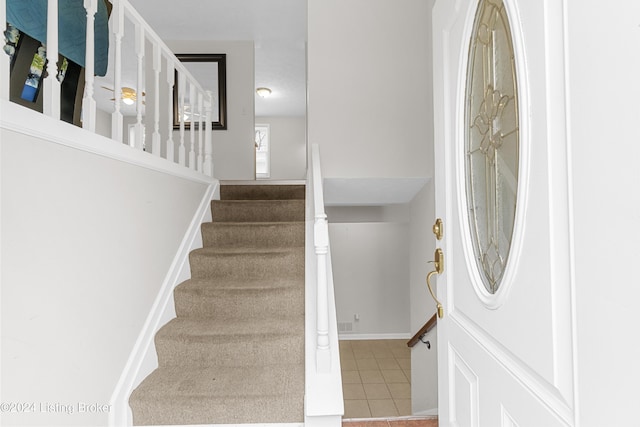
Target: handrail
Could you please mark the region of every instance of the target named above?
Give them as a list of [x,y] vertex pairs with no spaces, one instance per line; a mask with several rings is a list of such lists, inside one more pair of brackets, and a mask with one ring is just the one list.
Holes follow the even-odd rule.
[[421,341],[421,338],[437,325],[437,316],[435,313],[416,334],[407,342],[407,346],[411,348],[415,346],[419,342]]
[[[206,91],[127,0],[111,0],[113,5],[110,28],[113,54],[109,66],[113,75],[114,106],[111,113],[111,139],[123,143],[123,80],[122,39],[125,34],[125,18],[133,24],[134,32],[125,36],[135,38],[135,52],[137,69],[135,76],[129,76],[129,85],[135,89],[135,149],[148,151],[157,157],[161,156],[167,160],[200,172],[208,176],[213,176],[211,126],[212,92]],[[84,0],[82,4],[86,12],[85,84],[82,105],[82,125],[85,130],[96,133],[97,108],[94,89],[96,85],[93,69],[95,48],[94,21],[99,0]],[[182,98],[189,96],[186,107],[193,113],[191,120],[199,125],[190,127],[191,136],[198,132],[198,138],[190,137],[190,155],[188,159],[184,156],[174,161],[172,98],[174,89],[174,69],[179,78],[178,90]],[[43,109],[44,114],[56,119],[60,118],[60,101],[61,89],[56,62],[49,60],[47,70],[48,77],[42,79]],[[47,56],[57,57],[59,34],[57,26],[58,18],[58,0],[47,0]],[[10,57],[0,51],[0,100],[10,100]],[[0,22],[5,23],[9,14],[7,0],[0,0]],[[145,127],[152,132],[152,140],[143,146],[142,141]],[[161,94],[165,94],[163,98],[168,99],[165,114],[160,113]],[[185,150],[184,132],[180,132],[179,153]],[[181,125],[186,121],[181,111],[178,115]],[[162,138],[165,142],[161,150],[161,121],[164,132]],[[144,107],[143,98],[145,94],[150,102]],[[164,72],[167,81],[161,82],[160,76]],[[145,52],[146,41],[153,47]],[[145,83],[145,74],[154,76]]]

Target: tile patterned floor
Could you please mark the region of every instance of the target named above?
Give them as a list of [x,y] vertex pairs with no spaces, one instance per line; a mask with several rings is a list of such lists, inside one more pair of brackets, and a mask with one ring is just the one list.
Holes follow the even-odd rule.
[[[357,418],[374,418],[404,416],[411,415],[411,379],[410,350],[406,344],[406,340],[355,340],[351,341],[340,341],[340,353],[342,370],[345,411],[344,419]],[[385,426],[371,425],[366,427],[387,427]]]

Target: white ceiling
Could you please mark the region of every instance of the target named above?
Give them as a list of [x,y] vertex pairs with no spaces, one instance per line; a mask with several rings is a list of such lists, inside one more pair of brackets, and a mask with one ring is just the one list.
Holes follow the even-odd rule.
[[265,99],[256,96],[255,108],[256,116],[304,116],[306,111],[305,66],[305,51],[307,32],[307,5],[305,0],[152,0],[128,0],[163,40],[253,40],[255,44],[255,79],[256,87],[266,86],[273,90],[272,96]]

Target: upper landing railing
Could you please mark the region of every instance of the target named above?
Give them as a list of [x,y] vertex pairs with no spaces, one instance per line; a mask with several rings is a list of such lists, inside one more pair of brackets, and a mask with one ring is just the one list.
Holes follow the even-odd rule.
[[[123,71],[123,39],[133,40],[135,54],[135,92],[137,96],[125,98],[130,103],[135,102],[134,147],[209,176],[213,176],[212,145],[212,92],[205,91],[167,46],[142,18],[127,0],[111,0],[113,7],[109,21],[110,40],[109,52],[109,83],[113,85],[113,105],[109,107],[111,119],[111,140],[122,143],[124,138]],[[96,132],[97,111],[96,97],[94,20],[101,0],[77,0],[86,10],[86,48],[84,54],[85,79],[82,103],[82,127],[91,132]],[[42,86],[43,114],[56,119],[60,118],[61,82],[57,79],[60,64],[47,60]],[[46,57],[59,58],[58,0],[47,0]],[[10,101],[10,56],[0,51],[0,100]],[[179,138],[174,142],[173,100],[175,83],[178,83],[178,104]],[[0,23],[4,31],[11,0],[0,0]],[[144,144],[145,128],[150,130],[151,144]],[[191,112],[192,127],[187,122],[186,112]],[[145,96],[152,104],[144,101]],[[189,141],[185,140],[188,131]]]

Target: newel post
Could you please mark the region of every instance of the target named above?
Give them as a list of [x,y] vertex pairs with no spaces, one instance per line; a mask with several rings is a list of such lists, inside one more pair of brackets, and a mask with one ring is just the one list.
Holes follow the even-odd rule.
[[320,373],[326,373],[330,372],[331,366],[329,335],[328,293],[327,274],[328,238],[328,226],[326,213],[317,213],[315,217],[314,230],[314,241],[317,264],[317,327],[316,370]]

